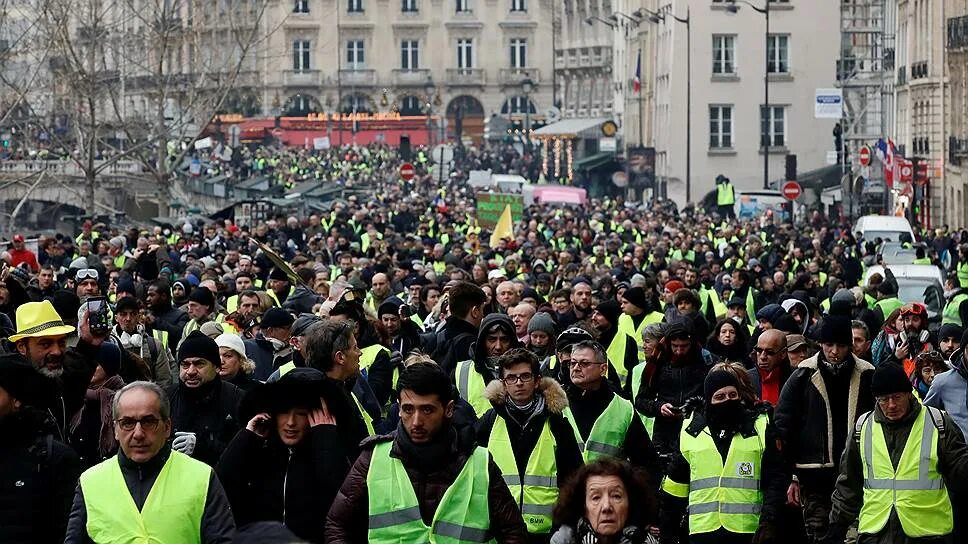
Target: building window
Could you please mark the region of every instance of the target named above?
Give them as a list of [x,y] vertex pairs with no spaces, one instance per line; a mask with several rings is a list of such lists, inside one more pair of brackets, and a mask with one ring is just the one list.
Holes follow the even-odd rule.
[[417,5],[417,0],[402,0],[402,7],[401,12],[418,12]]
[[785,107],[781,106],[770,106],[769,108],[765,107],[761,107],[761,148],[765,144],[771,147],[786,147],[785,135],[786,133],[785,126]]
[[421,115],[423,112],[423,105],[420,99],[415,96],[409,95],[403,97],[399,112],[401,115],[412,116]]
[[473,59],[473,39],[457,39],[457,65],[458,69],[470,71],[474,66]]
[[351,40],[347,42],[347,56],[346,54],[347,67],[352,70],[362,69],[365,65],[365,57],[364,40]]
[[789,73],[789,35],[770,35],[767,40],[768,52],[768,72],[784,74]]
[[527,39],[523,38],[515,38],[510,40],[510,68],[525,68],[528,66],[527,61]]
[[295,0],[294,4],[293,13],[310,13],[309,4],[309,0]]
[[511,0],[511,5],[510,12],[527,12],[527,0]]
[[732,75],[736,73],[735,58],[735,43],[736,37],[733,35],[713,35],[713,67],[712,71],[714,75]]
[[729,105],[718,105],[709,107],[710,129],[710,149],[725,149],[733,147],[733,126],[732,119],[733,107]]
[[456,0],[456,13],[472,13],[473,11],[471,3],[471,0]]
[[509,97],[502,106],[501,113],[505,115],[512,114],[523,114],[527,113],[532,114],[536,114],[536,109],[533,102],[527,97],[519,95],[510,97]]
[[308,40],[297,40],[293,42],[293,70],[298,71],[306,71],[311,69],[311,42]]
[[364,12],[363,0],[348,0],[348,6],[347,11],[352,13],[355,12],[360,13]]
[[419,69],[419,44],[417,40],[403,40],[401,43],[401,68],[404,70],[415,70]]

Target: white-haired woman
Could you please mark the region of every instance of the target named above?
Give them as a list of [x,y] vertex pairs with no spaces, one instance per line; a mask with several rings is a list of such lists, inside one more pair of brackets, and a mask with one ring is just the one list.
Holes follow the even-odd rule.
[[259,382],[252,377],[255,369],[255,363],[246,355],[245,348],[242,338],[235,334],[223,333],[215,339],[219,348],[221,363],[219,373],[221,378],[235,385],[244,391],[248,391]]

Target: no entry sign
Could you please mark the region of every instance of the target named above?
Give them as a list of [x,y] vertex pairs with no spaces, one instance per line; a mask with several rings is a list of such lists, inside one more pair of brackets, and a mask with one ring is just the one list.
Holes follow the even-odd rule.
[[782,189],[782,193],[784,197],[788,200],[793,201],[797,200],[801,196],[802,190],[800,184],[795,181],[788,181],[783,185]]
[[866,146],[861,146],[858,152],[858,159],[861,166],[869,166],[871,162],[871,151],[869,147],[865,145]]
[[411,163],[405,163],[400,166],[399,173],[401,178],[405,181],[410,181],[415,175],[415,166]]

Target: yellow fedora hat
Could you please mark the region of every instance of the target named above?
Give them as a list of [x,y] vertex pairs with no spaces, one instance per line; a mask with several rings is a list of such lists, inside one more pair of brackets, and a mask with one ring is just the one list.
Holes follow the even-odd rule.
[[9,341],[15,343],[24,338],[66,335],[75,332],[75,327],[65,324],[49,300],[26,303],[18,307],[16,312],[17,332],[9,337]]

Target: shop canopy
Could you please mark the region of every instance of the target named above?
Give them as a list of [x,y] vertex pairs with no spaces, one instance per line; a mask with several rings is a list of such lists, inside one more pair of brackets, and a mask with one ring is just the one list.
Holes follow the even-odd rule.
[[545,126],[534,131],[534,137],[539,139],[546,138],[576,138],[582,133],[591,129],[596,129],[608,120],[607,118],[574,118],[559,121]]

